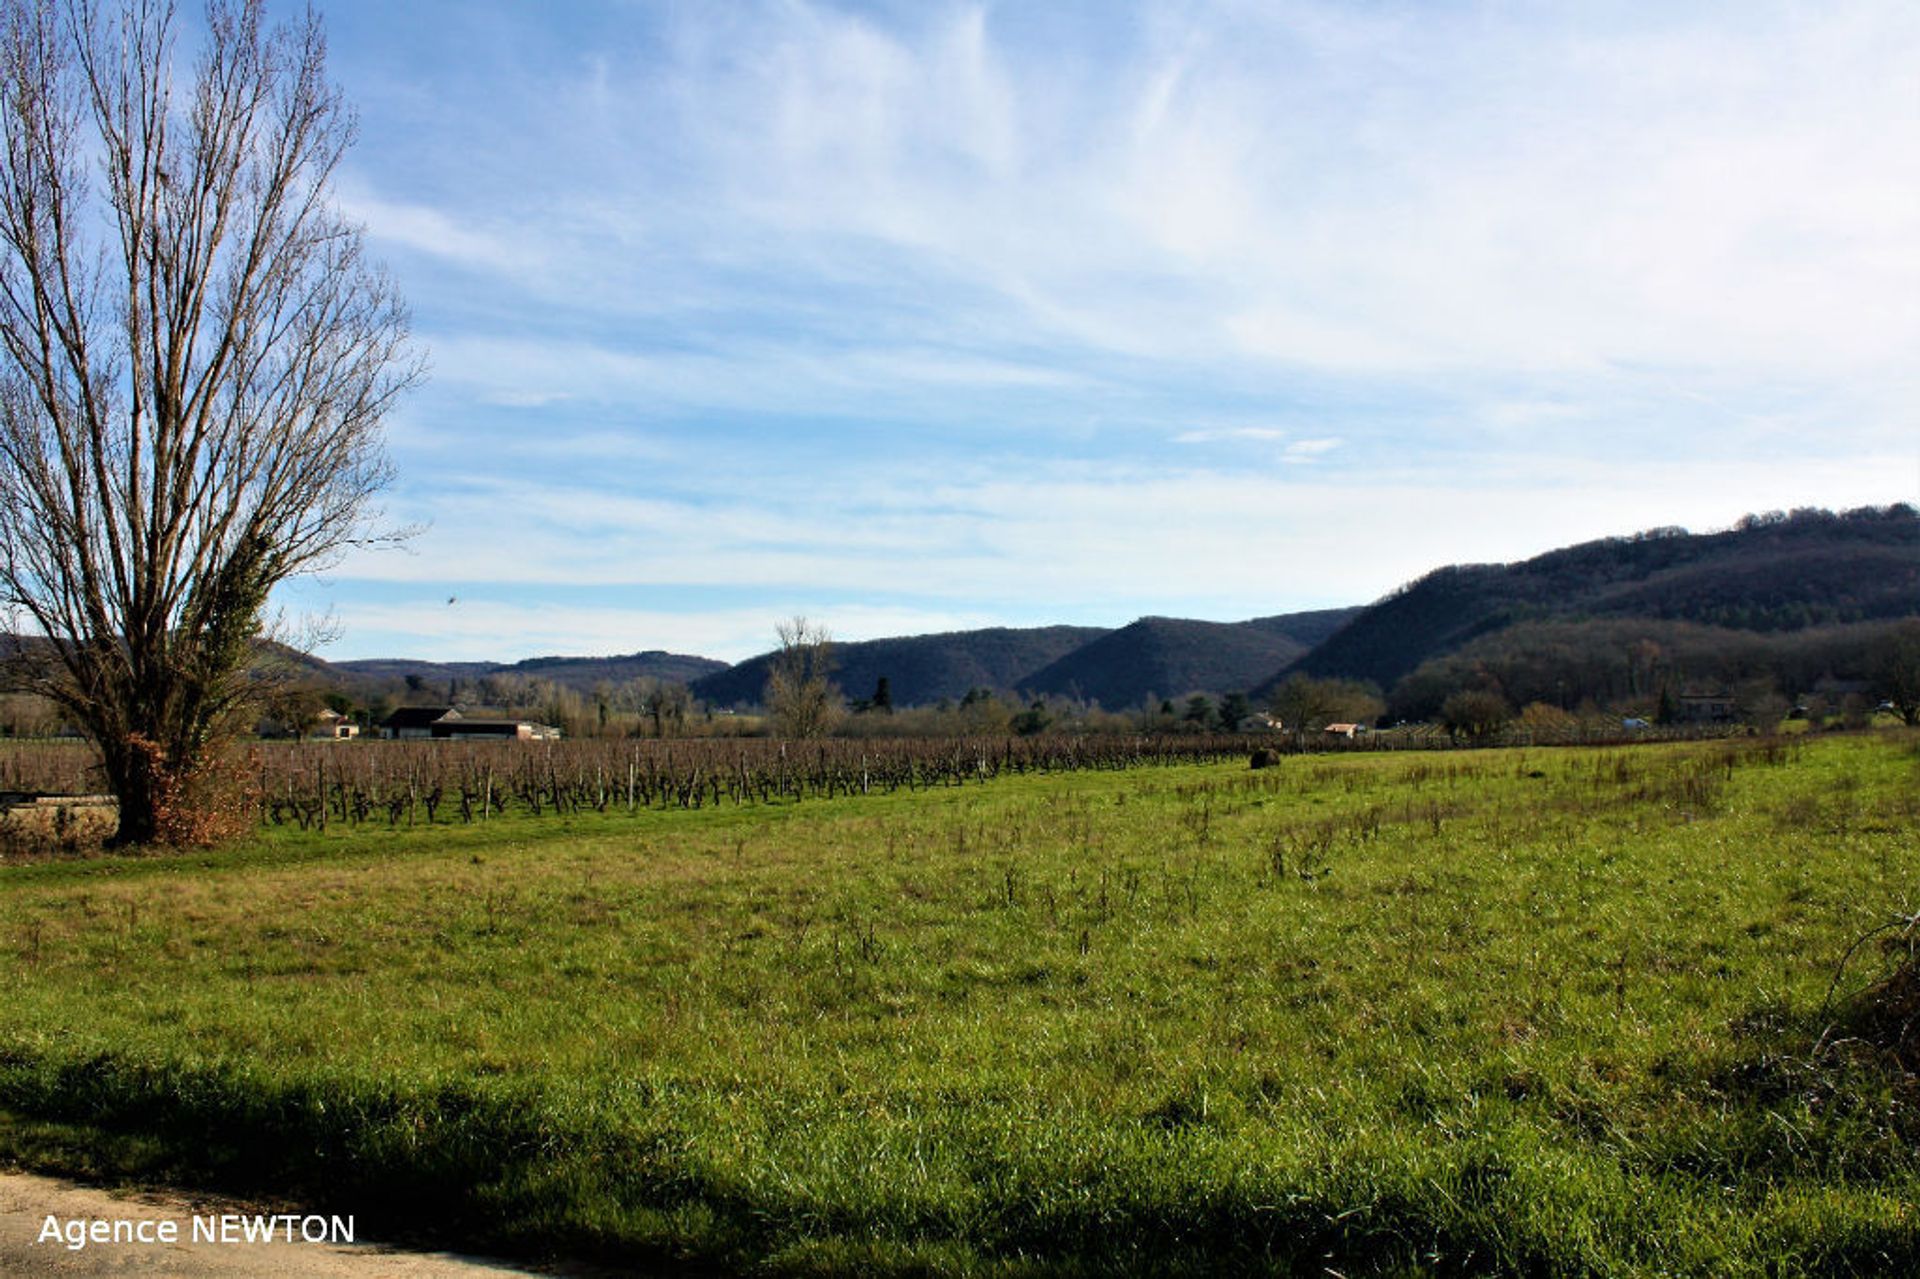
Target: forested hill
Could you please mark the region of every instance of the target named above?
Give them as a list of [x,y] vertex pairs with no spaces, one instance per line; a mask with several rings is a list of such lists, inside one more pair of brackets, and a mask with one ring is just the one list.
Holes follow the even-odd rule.
[[[1749,517],[1730,530],[1702,535],[1669,528],[1572,546],[1512,564],[1454,566],[1437,570],[1369,607],[1284,614],[1230,624],[1149,616],[1119,629],[1073,626],[985,629],[834,644],[835,681],[849,700],[870,699],[882,677],[899,708],[961,699],[973,689],[1070,697],[1117,709],[1137,707],[1148,694],[1176,699],[1193,692],[1267,694],[1290,672],[1370,680],[1388,693],[1415,668],[1469,648],[1487,661],[1486,638],[1510,632],[1576,655],[1589,646],[1579,630],[1609,644],[1626,620],[1705,628],[1671,634],[1676,651],[1692,652],[1719,634],[1780,634],[1920,615],[1920,514],[1902,505],[1837,513],[1814,510]],[[614,658],[537,658],[512,664],[355,661],[334,664],[359,697],[378,692],[400,699],[472,696],[472,684],[488,674],[537,677],[582,691],[644,677],[689,685],[695,697],[716,707],[757,706],[765,692],[771,653],[729,666],[703,658],[649,651]]]
[[[1231,624],[1150,616],[1093,640],[1019,682],[1021,691],[1098,702],[1109,710],[1138,705],[1146,696],[1176,697],[1198,690],[1219,692],[1243,690],[1279,666],[1307,652],[1312,645],[1277,628],[1249,622]],[[1322,628],[1303,626],[1309,635]]]
[[[833,644],[834,681],[849,700],[872,698],[879,679],[886,678],[896,706],[932,705],[981,688],[1004,694],[1048,693],[1098,700],[1110,708],[1137,706],[1149,693],[1173,698],[1197,691],[1223,693],[1241,689],[1311,648],[1360,610],[1336,609],[1271,616],[1233,624],[1151,617],[1119,629],[1061,625],[1032,628],[994,628]],[[538,657],[514,663],[371,659],[327,663],[303,656],[311,682],[349,693],[362,701],[384,696],[398,702],[486,698],[489,676],[546,680],[582,693],[643,678],[688,685],[695,697],[716,707],[748,707],[761,703],[773,654],[762,654],[732,666],[702,657],[647,651],[616,657]]]
[[488,662],[439,662],[411,659],[358,659],[330,663],[330,670],[345,674],[335,679],[365,698],[379,692],[398,697],[414,691],[451,701],[476,695],[472,685],[487,676],[509,676],[547,680],[585,693],[600,684],[619,684],[645,677],[671,683],[688,683],[728,668],[723,662],[703,657],[650,650],[631,654],[603,657],[535,657],[512,663]]
[[1345,607],[1307,611],[1251,619],[1242,625],[1278,634],[1296,642],[1308,649],[1318,646],[1365,610],[1360,606]]
[[[1046,694],[1099,702],[1109,709],[1135,707],[1147,696],[1176,697],[1198,691],[1221,693],[1241,690],[1318,643],[1360,610],[1338,609],[1280,615],[1233,623],[1146,617],[1120,629],[1062,626],[1025,629],[1000,628],[834,644],[834,680],[849,699],[869,699],[884,676],[895,706],[931,705],[981,688],[1005,694]],[[693,683],[694,695],[717,706],[758,704],[764,692],[772,654],[763,654]]]
[[1671,528],[1580,544],[1512,564],[1455,566],[1437,570],[1366,609],[1323,643],[1255,689],[1264,694],[1291,672],[1371,680],[1386,690],[1418,665],[1496,631],[1526,621],[1632,617],[1691,622],[1740,631],[1775,632],[1920,614],[1920,515],[1906,504],[1840,513],[1816,510],[1748,517],[1731,530],[1701,535]]
[[[942,698],[960,699],[973,689],[1010,690],[1021,687],[1023,678],[1108,631],[1101,627],[1050,626],[1037,628],[995,628],[833,644],[834,680],[850,699],[870,698],[880,678],[888,678],[892,702],[898,706],[935,703]],[[748,706],[761,702],[773,654],[763,654],[692,682],[694,696],[715,706]]]

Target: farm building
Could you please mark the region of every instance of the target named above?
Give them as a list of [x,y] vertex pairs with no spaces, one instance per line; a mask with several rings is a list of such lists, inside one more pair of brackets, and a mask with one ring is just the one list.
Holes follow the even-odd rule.
[[438,740],[559,740],[562,731],[554,726],[523,719],[492,719],[464,718],[456,715],[433,722],[429,727],[431,738]]
[[381,725],[381,736],[391,739],[469,740],[559,740],[562,731],[556,727],[528,719],[466,717],[455,707],[407,707],[395,711]]
[[1344,737],[1350,739],[1365,734],[1369,731],[1366,725],[1357,723],[1331,723],[1326,725],[1323,731],[1327,735]]
[[380,725],[380,736],[385,739],[424,739],[434,736],[433,726],[444,721],[461,719],[459,711],[451,707],[402,707],[391,713]]

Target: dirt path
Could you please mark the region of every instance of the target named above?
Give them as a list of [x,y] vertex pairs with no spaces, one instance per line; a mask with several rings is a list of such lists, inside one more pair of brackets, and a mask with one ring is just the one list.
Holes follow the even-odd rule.
[[[210,1196],[186,1196],[169,1192],[112,1192],[39,1175],[0,1172],[0,1277],[147,1275],[225,1277],[287,1276],[320,1279],[465,1279],[562,1272],[523,1270],[508,1265],[444,1253],[411,1252],[371,1243],[303,1242],[303,1233],[318,1237],[332,1230],[321,1218],[273,1217],[274,1210]],[[121,1241],[88,1242],[76,1250],[67,1239],[42,1238],[52,1216],[56,1230],[113,1230],[120,1222]],[[273,1232],[274,1242],[244,1242],[247,1221],[257,1235]],[[193,1241],[196,1218],[215,1239]],[[168,1222],[176,1239],[164,1241]],[[233,1241],[217,1239],[224,1227]]]

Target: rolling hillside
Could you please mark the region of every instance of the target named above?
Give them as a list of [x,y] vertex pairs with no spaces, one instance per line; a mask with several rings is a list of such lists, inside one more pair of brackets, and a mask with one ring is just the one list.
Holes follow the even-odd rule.
[[[1748,518],[1731,530],[1700,535],[1670,528],[1567,547],[1511,564],[1442,567],[1371,606],[1276,615],[1229,623],[1147,616],[1119,629],[1072,626],[993,628],[837,644],[835,680],[849,699],[869,698],[884,676],[896,706],[930,705],[975,689],[1069,697],[1117,709],[1137,706],[1147,697],[1248,690],[1260,699],[1290,672],[1370,680],[1389,692],[1415,669],[1438,691],[1441,658],[1471,652],[1506,665],[1563,661],[1593,665],[1592,648],[1617,644],[1623,623],[1697,628],[1663,632],[1672,648],[1693,654],[1714,635],[1783,634],[1851,626],[1920,614],[1920,515],[1906,505],[1838,513],[1813,510]],[[771,654],[763,654],[730,667],[711,659],[648,651],[608,658],[541,657],[509,664],[385,660],[345,661],[328,668],[355,695],[437,696],[491,674],[543,678],[584,691],[645,677],[688,684],[696,698],[722,708],[757,705],[764,693]]]
[[[1176,696],[1195,691],[1219,693],[1241,690],[1313,646],[1360,610],[1338,609],[1271,616],[1237,624],[1149,617],[1119,629],[1060,626],[1029,629],[999,628],[837,644],[835,681],[849,698],[867,698],[884,675],[895,706],[930,705],[981,687],[1010,695],[1042,694],[1097,701],[1110,709],[1138,705],[1147,695]],[[743,706],[758,703],[765,687],[771,654],[763,654],[693,683],[694,695],[717,705]]]
[[373,692],[404,693],[410,680],[439,696],[454,682],[464,685],[492,674],[545,679],[587,693],[600,683],[620,684],[640,677],[685,684],[727,669],[725,663],[708,658],[651,650],[620,656],[598,657],[536,657],[513,663],[485,662],[445,663],[414,659],[359,659],[323,664],[327,670],[339,673],[338,681],[365,696]]
[[[869,697],[884,676],[896,706],[930,705],[983,688],[1010,695],[1028,692],[1095,700],[1111,708],[1135,706],[1150,693],[1161,696],[1238,691],[1309,650],[1361,610],[1335,609],[1270,616],[1234,623],[1148,617],[1118,630],[1095,627],[994,628],[834,644],[835,680],[849,699]],[[647,651],[616,657],[540,657],[517,662],[438,662],[416,659],[361,659],[330,663],[301,655],[309,682],[342,690],[364,701],[381,694],[402,701],[472,697],[479,679],[501,675],[546,679],[582,692],[643,677],[687,684],[696,698],[721,708],[758,705],[764,691],[771,654],[762,654],[732,666],[702,657]]]
[[1277,628],[1250,623],[1225,623],[1149,617],[1097,638],[1023,679],[1019,686],[1023,691],[1097,702],[1109,709],[1137,706],[1146,696],[1175,697],[1195,691],[1224,692],[1244,690],[1277,667],[1307,652],[1310,646]]
[[1696,535],[1674,528],[1580,544],[1511,564],[1442,567],[1368,608],[1306,655],[1277,672],[1255,691],[1264,694],[1290,672],[1371,680],[1386,690],[1423,663],[1522,622],[1647,618],[1751,632],[1781,632],[1920,614],[1920,514],[1905,505],[1840,513],[1813,510],[1748,518],[1729,531]]
[[[1101,628],[1055,626],[1039,628],[996,628],[834,644],[835,681],[850,698],[869,697],[881,677],[887,677],[895,706],[935,703],[942,698],[958,699],[977,686],[1000,691],[1018,689],[1027,675],[1108,632]],[[766,685],[771,654],[763,654],[695,681],[691,687],[696,697],[719,706],[757,705]]]
[[1338,608],[1307,611],[1250,619],[1241,625],[1269,631],[1287,637],[1310,650],[1322,643],[1364,611],[1362,605]]

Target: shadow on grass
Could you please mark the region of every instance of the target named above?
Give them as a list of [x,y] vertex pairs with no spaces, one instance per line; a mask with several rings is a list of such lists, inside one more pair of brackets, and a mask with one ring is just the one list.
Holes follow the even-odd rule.
[[1569,1273],[1568,1258],[1555,1241],[1517,1237],[1509,1217],[1510,1175],[1496,1151],[1437,1193],[1411,1175],[1342,1183],[1342,1203],[1322,1195],[1274,1196],[1232,1186],[1199,1191],[1115,1175],[1067,1197],[1038,1169],[1025,1170],[992,1203],[965,1208],[889,1195],[885,1186],[859,1201],[754,1192],[701,1172],[683,1134],[570,1127],[536,1092],[457,1085],[409,1095],[361,1085],[270,1085],[239,1070],[192,1070],[101,1056],[57,1062],[0,1055],[0,1152],[35,1166],[101,1180],[139,1180],[246,1195],[297,1198],[312,1211],[351,1213],[386,1238],[426,1246],[694,1273],[827,1273],[1184,1274],[1336,1272],[1347,1274]]
[[1678,1171],[1752,1192],[1793,1183],[1869,1186],[1911,1172],[1920,1134],[1920,1081],[1879,1035],[1880,1015],[1871,991],[1833,1008],[1793,1008],[1771,1002],[1733,1021],[1726,1050],[1692,1062],[1665,1061],[1655,1070],[1662,1088],[1687,1100],[1686,1113],[1673,1116],[1646,1146],[1647,1163],[1662,1171]]

